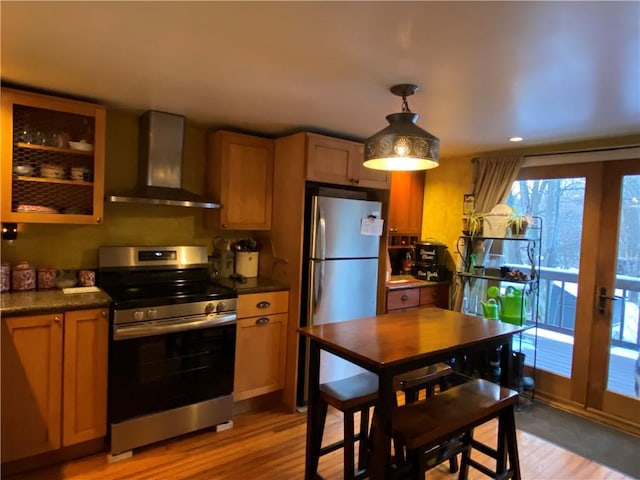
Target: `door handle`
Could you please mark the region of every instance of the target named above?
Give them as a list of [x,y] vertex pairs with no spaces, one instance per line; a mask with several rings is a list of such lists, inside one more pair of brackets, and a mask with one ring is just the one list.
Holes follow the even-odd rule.
[[607,294],[607,290],[604,286],[600,288],[599,303],[599,312],[600,314],[604,314],[606,309],[606,304],[607,300],[612,301],[618,300],[622,298],[623,297],[615,296],[608,296]]

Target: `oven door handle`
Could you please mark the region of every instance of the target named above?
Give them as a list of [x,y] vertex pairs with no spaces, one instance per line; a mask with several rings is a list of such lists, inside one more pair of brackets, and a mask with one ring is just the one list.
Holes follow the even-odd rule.
[[237,317],[235,313],[217,314],[184,319],[186,318],[173,319],[122,325],[114,325],[114,341],[143,337],[160,335],[200,329],[227,324],[234,323]]

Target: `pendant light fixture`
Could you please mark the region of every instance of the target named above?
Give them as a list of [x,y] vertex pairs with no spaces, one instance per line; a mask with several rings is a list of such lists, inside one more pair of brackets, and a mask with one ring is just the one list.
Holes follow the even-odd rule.
[[386,118],[389,123],[387,127],[365,140],[365,155],[363,165],[368,168],[380,170],[403,171],[424,170],[434,168],[439,165],[439,139],[419,127],[415,123],[419,116],[410,111],[407,101],[407,97],[412,95],[418,90],[418,86],[411,84],[399,84],[390,88],[391,93],[402,97],[402,113],[389,114]]

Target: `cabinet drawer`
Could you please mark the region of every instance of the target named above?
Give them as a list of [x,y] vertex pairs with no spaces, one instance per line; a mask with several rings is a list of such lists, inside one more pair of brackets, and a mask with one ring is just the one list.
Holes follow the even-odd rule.
[[255,316],[263,316],[278,313],[288,312],[288,291],[277,291],[275,292],[265,292],[250,294],[242,294],[238,296],[237,311],[238,318],[243,318]]
[[387,292],[387,311],[389,311],[413,307],[417,307],[420,302],[420,289],[416,288],[408,288],[410,289],[391,290]]
[[420,306],[437,306],[443,308],[448,308],[449,298],[449,285],[442,285],[440,286],[429,286],[420,288]]

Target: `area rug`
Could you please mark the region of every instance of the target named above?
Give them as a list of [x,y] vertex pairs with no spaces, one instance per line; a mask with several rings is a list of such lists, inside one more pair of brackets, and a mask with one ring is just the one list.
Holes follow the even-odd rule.
[[546,440],[579,455],[616,470],[634,478],[640,478],[640,439],[634,436],[536,401],[526,406],[516,413],[516,422],[517,428]]

